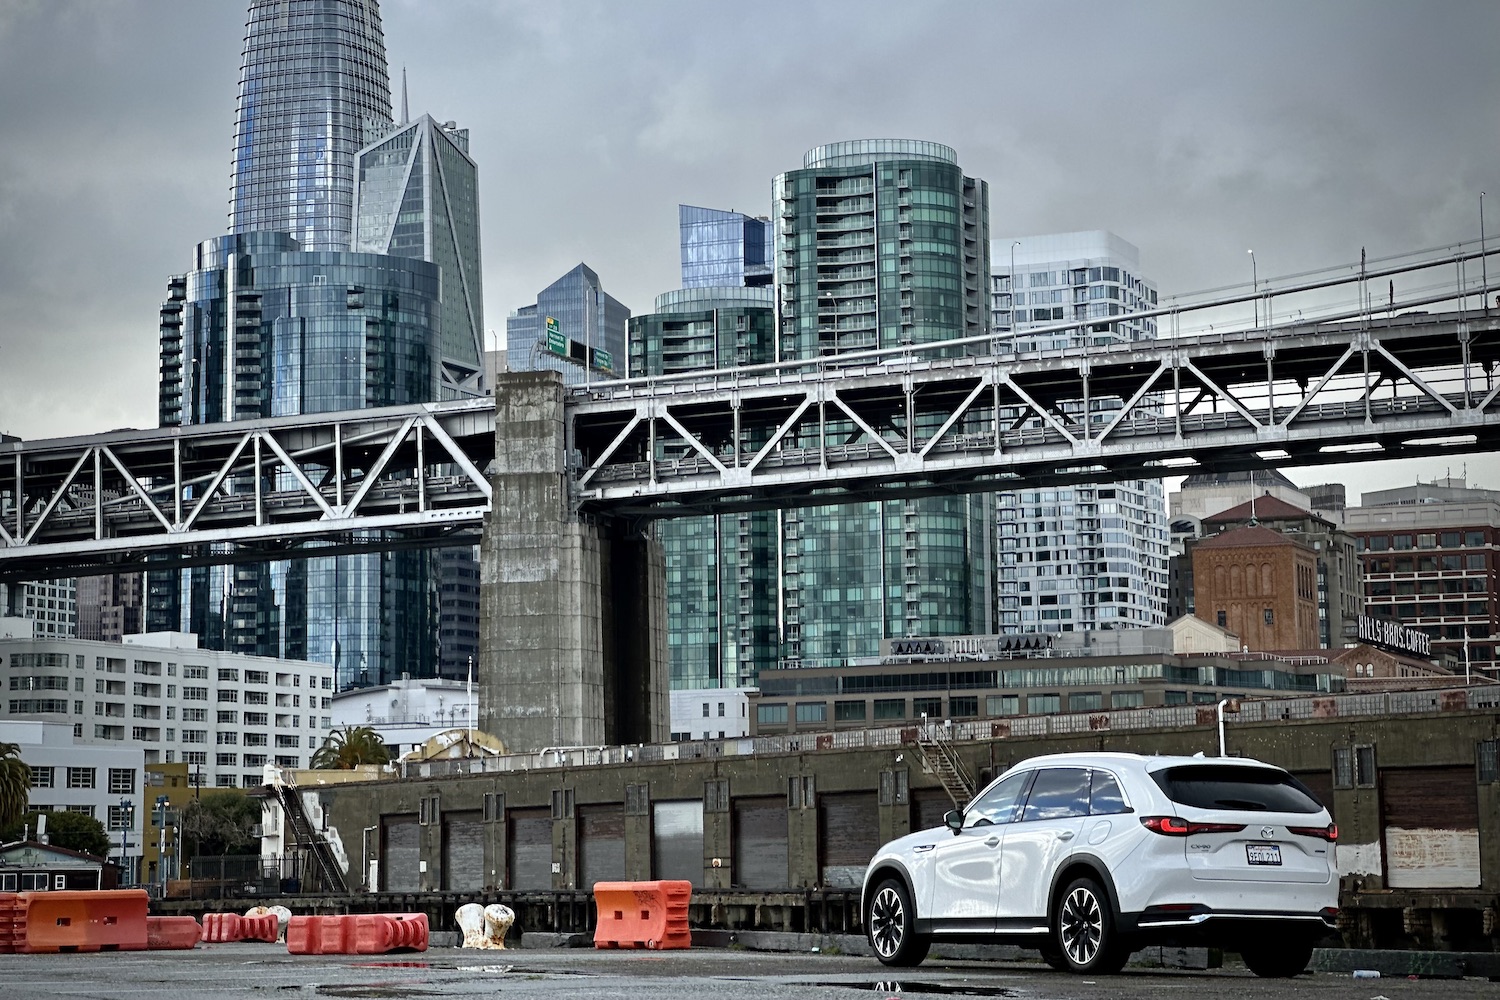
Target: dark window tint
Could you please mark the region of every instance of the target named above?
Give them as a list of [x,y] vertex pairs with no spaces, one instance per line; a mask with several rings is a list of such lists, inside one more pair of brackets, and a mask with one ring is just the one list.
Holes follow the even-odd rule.
[[1127,808],[1122,791],[1116,779],[1110,773],[1095,769],[1092,773],[1092,781],[1090,799],[1090,815],[1114,814],[1126,812]]
[[1034,772],[1026,771],[1011,775],[1002,780],[969,806],[965,812],[964,827],[970,827],[1009,823],[1013,819],[1017,803],[1027,783]]
[[1039,771],[1026,802],[1021,818],[1021,822],[1084,816],[1089,814],[1090,785],[1089,770],[1082,768],[1046,768]]
[[1197,808],[1305,813],[1315,813],[1323,808],[1313,793],[1288,773],[1270,768],[1210,765],[1190,765],[1164,769],[1153,773],[1152,778],[1173,802]]

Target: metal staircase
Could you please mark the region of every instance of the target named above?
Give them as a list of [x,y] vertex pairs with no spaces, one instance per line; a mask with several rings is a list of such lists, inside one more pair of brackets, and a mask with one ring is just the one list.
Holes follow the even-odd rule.
[[313,827],[306,814],[296,787],[279,780],[271,784],[298,847],[307,849],[319,874],[323,891],[330,894],[347,894],[349,890],[343,873],[328,843]]
[[914,746],[922,761],[925,769],[938,778],[957,808],[962,809],[974,797],[976,789],[974,780],[949,741],[945,739],[938,727],[924,727],[918,734]]

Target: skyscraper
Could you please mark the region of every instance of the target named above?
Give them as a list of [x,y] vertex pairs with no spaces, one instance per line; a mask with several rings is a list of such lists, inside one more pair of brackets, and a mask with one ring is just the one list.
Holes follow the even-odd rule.
[[[377,0],[250,0],[237,111],[230,235],[200,243],[192,271],[170,280],[161,315],[160,423],[175,425],[425,402],[480,390],[477,182],[464,133],[424,117],[399,128],[392,122],[383,38]],[[399,551],[149,574],[147,586],[147,627],[198,632],[209,648],[334,663],[339,688],[437,673],[440,655],[437,555],[429,551]],[[360,194],[357,154],[367,152],[369,191]],[[360,250],[355,253],[356,204],[365,209]],[[228,489],[251,489],[253,482],[231,482]]]
[[477,167],[468,154],[468,132],[452,122],[441,123],[424,114],[367,144],[359,153],[353,250],[436,262],[442,270],[441,365],[441,399],[482,395],[484,336],[480,272]]
[[307,251],[348,250],[354,228],[355,154],[375,132],[388,129],[392,121],[386,55],[378,0],[250,0],[237,103],[229,232],[279,232],[291,234]]
[[[598,274],[582,262],[540,292],[535,304],[520,307],[507,318],[506,360],[510,370],[553,370],[561,372],[566,385],[582,384],[590,379],[624,378],[626,363],[626,332],[631,310],[604,291]],[[574,360],[565,360],[549,349],[549,326],[560,339]],[[601,365],[606,358],[611,366],[606,370]]]
[[773,230],[769,219],[751,217],[741,213],[679,204],[679,218],[682,288],[766,286],[772,284]]
[[[1168,600],[1168,537],[1162,481],[1146,480],[1006,492],[996,497],[1000,536],[1000,627],[1005,632],[1057,632],[1159,625],[1165,623]],[[1019,352],[1062,349],[1082,351],[1155,338],[1156,320],[1121,318],[1156,307],[1156,285],[1141,276],[1138,248],[1110,232],[1086,231],[997,239],[992,246],[991,302],[993,331]],[[1088,420],[1097,427],[1124,405],[1116,396],[1090,399]],[[1082,422],[1082,399],[1060,402],[1063,410]],[[1018,407],[1005,415],[1013,420],[1023,417]],[[1056,329],[1075,320],[1080,325]]]
[[[780,359],[803,359],[881,347],[931,343],[989,332],[989,224],[987,183],[964,174],[952,148],[928,141],[883,139],[834,143],[808,151],[801,168],[776,177],[773,187],[776,239],[775,278],[778,312],[778,352]],[[973,495],[788,510],[780,514],[782,658],[795,665],[830,666],[878,656],[883,637],[986,634],[993,626],[994,508],[989,495]],[[827,422],[830,442],[849,443],[861,433],[852,423]]]

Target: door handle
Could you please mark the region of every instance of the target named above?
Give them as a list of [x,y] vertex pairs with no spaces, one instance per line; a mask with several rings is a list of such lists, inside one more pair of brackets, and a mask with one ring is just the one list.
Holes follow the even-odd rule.
[[1062,841],[1067,841],[1072,839],[1075,835],[1073,831],[1063,831],[1058,834],[1058,839]]
[[1000,838],[996,837],[991,837],[985,840],[986,846],[993,847],[997,846],[1000,842]]

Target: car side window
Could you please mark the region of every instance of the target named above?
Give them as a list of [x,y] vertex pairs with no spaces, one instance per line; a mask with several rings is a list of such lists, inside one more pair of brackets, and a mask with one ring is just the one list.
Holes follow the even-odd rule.
[[1054,767],[1040,770],[1027,798],[1020,822],[1087,816],[1090,810],[1090,784],[1089,769],[1083,768]]
[[1010,823],[1013,819],[1018,801],[1034,771],[1026,771],[1011,775],[998,783],[968,807],[964,815],[964,828]]
[[1129,811],[1121,788],[1115,777],[1106,771],[1095,769],[1092,773],[1089,814],[1094,815],[1118,814]]

